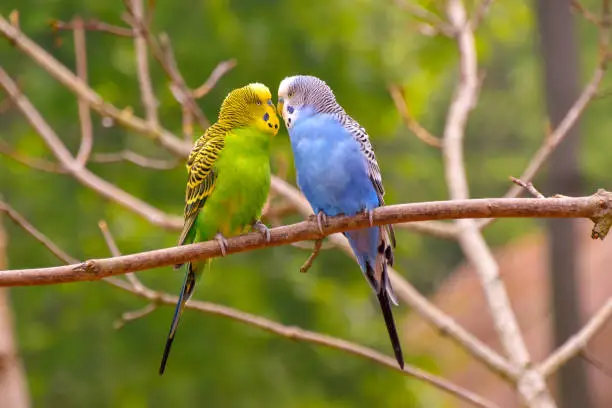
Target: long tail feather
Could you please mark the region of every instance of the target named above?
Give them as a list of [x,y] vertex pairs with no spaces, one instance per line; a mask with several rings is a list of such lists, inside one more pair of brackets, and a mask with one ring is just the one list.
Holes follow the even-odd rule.
[[384,285],[383,286],[377,295],[377,296],[383,315],[392,346],[394,351],[395,357],[401,369],[404,369],[404,362],[402,350],[391,308],[392,299],[389,297],[390,293]]
[[196,280],[196,275],[190,262],[188,268],[179,297],[165,346],[158,374],[163,375],[167,362],[175,335],[186,303],[190,298],[194,291]]

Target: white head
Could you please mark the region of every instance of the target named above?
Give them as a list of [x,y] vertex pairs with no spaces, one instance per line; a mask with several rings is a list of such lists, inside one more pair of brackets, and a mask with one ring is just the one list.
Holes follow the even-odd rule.
[[281,82],[278,89],[278,98],[277,111],[282,117],[288,130],[293,126],[305,107],[311,107],[314,113],[332,113],[342,111],[342,109],[337,103],[332,90],[323,80],[313,76],[299,75],[284,78]]

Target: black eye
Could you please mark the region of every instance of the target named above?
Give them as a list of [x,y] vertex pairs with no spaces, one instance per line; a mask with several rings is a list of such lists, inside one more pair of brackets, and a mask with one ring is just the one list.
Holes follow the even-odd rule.
[[294,93],[295,92],[289,92],[288,95],[289,98],[293,97]]
[[263,103],[259,100],[257,100],[256,103],[257,105],[261,105]]

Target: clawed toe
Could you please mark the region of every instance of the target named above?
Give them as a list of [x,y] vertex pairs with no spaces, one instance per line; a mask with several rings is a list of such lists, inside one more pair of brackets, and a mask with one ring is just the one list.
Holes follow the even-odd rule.
[[227,255],[227,251],[228,243],[226,239],[220,232],[215,235],[215,239],[219,244],[221,250],[222,256],[226,256]]
[[253,228],[264,235],[266,241],[268,244],[271,240],[271,235],[270,230],[264,223],[259,220],[258,220],[253,224]]

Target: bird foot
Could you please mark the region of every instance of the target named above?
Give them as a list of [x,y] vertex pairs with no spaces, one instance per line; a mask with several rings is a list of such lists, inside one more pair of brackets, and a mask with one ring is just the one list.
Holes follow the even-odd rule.
[[271,240],[270,230],[261,220],[257,220],[252,226],[254,230],[255,230],[259,232],[265,236],[265,239],[268,244]]
[[227,240],[221,233],[217,233],[214,238],[219,244],[223,258],[227,255],[227,250],[228,244]]
[[310,221],[314,221],[316,220],[319,231],[322,235],[324,233],[323,228],[323,227],[327,225],[327,215],[322,211],[320,211],[315,215],[308,216]]

